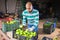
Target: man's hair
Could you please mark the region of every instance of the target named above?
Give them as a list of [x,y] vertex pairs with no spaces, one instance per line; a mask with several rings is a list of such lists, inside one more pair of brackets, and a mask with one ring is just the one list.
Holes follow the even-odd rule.
[[33,4],[31,2],[27,2],[26,4]]
[[26,5],[28,4],[32,5],[32,3],[31,2],[27,2]]

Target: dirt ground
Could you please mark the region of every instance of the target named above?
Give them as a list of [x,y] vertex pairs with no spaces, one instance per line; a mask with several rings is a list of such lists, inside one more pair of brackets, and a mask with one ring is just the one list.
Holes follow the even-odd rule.
[[[39,23],[39,27],[37,28],[39,28],[38,33],[38,40],[42,40],[43,37],[46,37],[53,38],[60,33],[60,29],[58,28],[56,28],[54,32],[50,34],[44,34],[43,31],[43,27],[44,21],[40,21]],[[7,35],[12,38],[12,33],[13,32],[8,32]],[[1,36],[0,39],[1,40]],[[12,40],[14,39],[10,39]],[[60,26],[60,25],[59,24],[59,26]]]
[[[60,34],[60,29],[58,28],[56,28],[54,32],[50,34],[44,34],[43,31],[43,26],[44,22],[40,22],[39,25],[39,29],[38,34],[39,32],[38,39],[38,40],[42,40],[43,37],[46,37],[53,38],[59,34]],[[60,25],[59,24],[59,26],[60,26]],[[48,31],[48,30],[47,29],[47,31]]]
[[54,38],[56,35],[60,34],[60,29],[58,28],[56,28],[54,32],[50,34],[44,34],[43,31],[43,27],[44,21],[40,21],[39,25],[38,29],[39,27],[38,34],[38,40],[42,40],[43,36],[44,37]]

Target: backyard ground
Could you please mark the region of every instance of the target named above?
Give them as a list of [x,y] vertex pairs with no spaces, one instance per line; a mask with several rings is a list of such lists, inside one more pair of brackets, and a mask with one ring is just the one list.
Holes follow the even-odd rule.
[[[38,40],[42,40],[43,36],[44,37],[54,38],[56,35],[60,34],[60,29],[58,28],[56,28],[54,32],[50,34],[44,34],[43,31],[43,25],[45,21],[41,21],[40,20],[39,25],[38,29],[39,27],[38,34]],[[16,40],[12,38],[12,32],[7,32],[7,34],[11,39],[12,40]],[[0,40],[2,40],[1,37],[2,39],[1,34],[1,32],[0,35]],[[59,24],[59,26],[60,26],[60,25]],[[48,31],[48,30],[47,29],[47,31]]]

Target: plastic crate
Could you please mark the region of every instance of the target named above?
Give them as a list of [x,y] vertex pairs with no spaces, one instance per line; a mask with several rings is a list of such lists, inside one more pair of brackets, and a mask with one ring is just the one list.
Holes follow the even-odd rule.
[[17,29],[13,30],[13,38],[20,40],[37,40],[38,38],[38,32],[37,35],[31,38],[27,38],[27,37],[21,35],[21,36],[16,34],[16,32],[15,34],[16,30]]
[[20,36],[18,40],[37,40],[36,36],[31,38],[28,38],[24,36]]
[[54,40],[52,38],[44,37],[43,36],[42,40]]
[[16,22],[15,22],[12,24],[2,23],[2,31],[5,32],[11,31],[19,27],[20,23],[17,19]]
[[[43,32],[49,34],[50,34],[55,30],[54,25],[53,23],[47,24],[48,23],[44,23],[43,28]],[[45,24],[46,24],[46,25],[45,26]],[[48,30],[48,31],[47,32],[47,30]]]

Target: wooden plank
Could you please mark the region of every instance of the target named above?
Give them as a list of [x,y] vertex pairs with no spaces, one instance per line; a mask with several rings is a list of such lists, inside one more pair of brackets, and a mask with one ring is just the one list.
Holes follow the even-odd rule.
[[[5,35],[0,29],[0,37],[2,37],[6,39],[7,40],[11,40],[6,36],[8,35]],[[0,38],[0,40],[1,40],[1,39]]]

